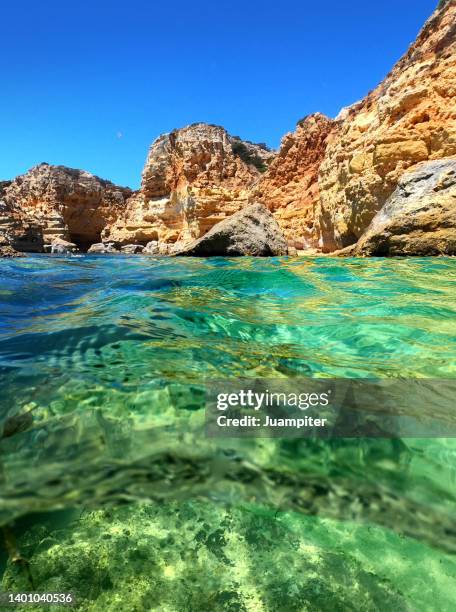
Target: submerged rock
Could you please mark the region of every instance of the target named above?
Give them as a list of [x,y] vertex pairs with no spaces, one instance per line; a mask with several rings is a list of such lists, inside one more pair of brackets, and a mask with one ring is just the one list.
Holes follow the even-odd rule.
[[417,166],[415,170],[403,175],[396,189],[382,209],[374,218],[367,231],[361,238],[353,250],[353,254],[364,255],[456,255],[456,159],[448,159],[425,162]]
[[287,243],[278,225],[273,216],[267,208],[261,204],[253,204],[227,218],[216,225],[201,238],[193,242],[186,248],[176,253],[176,255],[195,256],[239,256],[243,255],[260,256],[279,256],[288,254]]
[[[215,504],[196,502],[158,504],[143,503],[102,510],[79,512],[67,528],[36,525],[20,538],[19,544],[30,559],[30,569],[38,591],[73,592],[79,610],[115,612],[119,610],[179,610],[191,612],[206,610],[225,612],[256,610],[289,612],[303,610],[360,610],[372,612],[380,609],[409,610],[413,600],[407,581],[414,575],[402,559],[414,547],[407,547],[399,538],[387,539],[370,526],[352,527],[349,536],[340,525],[329,522],[321,524],[315,519],[300,521],[291,516],[251,504],[247,509],[226,509]],[[3,591],[30,591],[22,569],[9,562],[2,583]],[[365,541],[388,553],[386,562],[371,564],[353,550],[353,542]],[[422,595],[427,604],[433,586],[423,582]],[[419,567],[415,580],[420,580],[424,572]],[[444,605],[448,601],[443,594],[438,601]],[[397,564],[401,571],[392,572],[393,563]],[[43,605],[34,608],[42,611],[50,608]]]

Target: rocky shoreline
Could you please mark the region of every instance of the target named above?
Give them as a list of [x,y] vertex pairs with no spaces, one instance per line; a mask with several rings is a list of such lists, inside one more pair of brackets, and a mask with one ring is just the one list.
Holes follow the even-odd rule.
[[[456,255],[456,1],[441,2],[410,47],[381,84],[362,100],[341,111],[334,120],[316,112],[298,122],[295,132],[285,135],[278,152],[231,135],[221,126],[197,123],[161,136],[151,145],[138,192],[119,186],[83,171],[42,163],[11,181],[0,182],[0,257],[35,252],[70,253],[74,252],[167,255],[219,255],[324,254],[366,256],[417,255]],[[256,223],[249,213],[253,209],[257,215]]]

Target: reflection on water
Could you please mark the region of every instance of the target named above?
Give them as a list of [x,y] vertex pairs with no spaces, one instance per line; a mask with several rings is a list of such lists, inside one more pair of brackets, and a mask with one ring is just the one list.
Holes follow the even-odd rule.
[[[21,552],[29,557],[38,589],[77,591],[83,610],[129,609],[127,585],[136,579],[135,609],[191,610],[396,609],[413,609],[420,596],[427,602],[425,609],[450,610],[456,570],[455,475],[456,441],[451,439],[413,440],[208,440],[204,435],[204,380],[243,377],[280,378],[306,377],[456,377],[455,295],[456,261],[449,258],[372,260],[319,258],[207,259],[86,256],[81,258],[36,256],[0,262],[0,343],[1,421],[5,435],[0,444],[1,523],[20,518],[16,530]],[[23,572],[8,564],[2,589],[25,589]],[[32,517],[45,511],[59,512],[48,519]],[[70,510],[66,521],[60,515]]]

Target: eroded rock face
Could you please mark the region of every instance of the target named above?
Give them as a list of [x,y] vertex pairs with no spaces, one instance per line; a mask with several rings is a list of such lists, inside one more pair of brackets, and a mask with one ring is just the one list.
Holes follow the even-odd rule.
[[0,205],[0,241],[22,251],[42,251],[45,246],[59,240],[75,243],[80,248],[84,250],[93,243],[98,241],[105,226],[119,216],[132,192],[128,189],[119,187],[84,171],[45,164],[40,164],[4,187]]
[[234,214],[230,217],[218,223],[201,238],[192,243],[181,251],[177,251],[176,255],[197,256],[240,256],[244,255],[257,256],[279,256],[288,254],[288,249],[286,241],[276,221],[271,213],[264,205],[258,203],[249,206]]
[[11,184],[12,181],[0,181],[0,199],[1,201],[3,197],[6,190]]
[[29,218],[21,209],[19,204],[14,201],[10,201],[6,199],[6,193],[0,201],[0,247],[9,247],[20,252],[42,252],[44,247],[42,228],[33,218]]
[[379,213],[374,218],[367,231],[357,244],[353,251],[354,255],[452,255],[456,254],[456,159],[422,162],[412,171],[407,172],[402,176],[396,189]]
[[403,173],[421,162],[456,155],[456,3],[452,0],[441,5],[424,26],[416,41],[383,82],[362,101],[344,110],[338,118],[339,134],[328,145],[319,173],[320,202],[318,206],[316,231],[322,250],[329,251],[344,247],[356,242],[396,188]]
[[265,149],[231,136],[221,127],[197,124],[160,136],[151,147],[144,171],[141,190],[130,199],[125,216],[106,229],[102,237],[118,244],[157,242],[159,253],[169,252],[172,243],[187,243],[202,236],[218,222],[253,202],[261,202],[272,211],[291,248],[303,249],[318,248],[328,253],[356,243],[396,188],[402,175],[422,162],[456,156],[456,3],[452,1],[442,3],[425,25],[415,42],[382,83],[363,100],[345,109],[334,121],[316,112],[299,123],[295,132],[284,137],[280,150],[275,157]]
[[136,243],[146,244],[152,241],[163,243],[188,242],[203,235],[218,222],[248,204],[250,190],[275,155],[264,146],[242,141],[237,137],[230,136],[223,127],[198,123],[161,136],[152,144],[143,172],[141,190],[130,199],[125,215],[112,224],[103,234],[103,239],[113,241],[119,244]]
[[337,132],[337,124],[326,116],[316,113],[305,118],[298,123],[295,132],[287,134],[282,140],[280,150],[267,171],[261,178],[252,197],[265,204],[273,213],[289,244],[299,250],[317,246],[317,240],[314,229],[314,217],[319,198],[318,172],[325,155],[326,148]]

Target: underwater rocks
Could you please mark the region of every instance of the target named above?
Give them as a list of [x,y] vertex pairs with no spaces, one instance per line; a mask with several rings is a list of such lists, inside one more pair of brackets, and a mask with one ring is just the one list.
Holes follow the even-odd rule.
[[2,188],[0,215],[0,244],[8,244],[17,250],[29,252],[42,252],[48,244],[47,250],[51,250],[52,244],[58,241],[73,243],[80,249],[85,250],[92,244],[100,241],[101,234],[106,225],[119,216],[131,193],[129,189],[120,187],[84,171],[42,163]]
[[[272,508],[253,503],[227,508],[221,504],[193,501],[160,504],[138,503],[94,511],[80,510],[52,515],[40,524],[27,523],[28,527],[17,537],[21,553],[30,561],[30,572],[38,592],[73,592],[78,610],[115,612],[152,610],[198,612],[205,610],[232,612],[262,611],[295,612],[306,610],[331,611],[335,610],[373,612],[380,610],[453,610],[453,579],[455,568],[454,558],[437,549],[392,533],[369,522],[341,521],[302,516],[297,513],[277,512]],[[2,591],[24,592],[31,590],[23,568],[8,561],[2,584]],[[18,612],[30,610],[30,605],[17,605]],[[439,567],[429,580],[429,567]],[[33,609],[45,612],[49,607],[37,605]]]
[[243,141],[237,137],[229,135],[223,127],[201,123],[197,123],[161,136],[155,140],[150,149],[143,172],[140,191],[130,198],[124,215],[117,218],[103,233],[103,240],[113,241],[119,244],[140,243],[144,245],[153,240],[168,245],[180,241],[189,242],[202,236],[218,222],[248,204],[250,189],[275,155],[264,145],[258,145]]
[[287,244],[276,221],[268,209],[261,204],[253,204],[234,214],[216,225],[205,235],[182,250],[177,252],[176,255],[196,256],[239,256],[243,255],[258,256],[279,256],[288,254]]
[[374,218],[367,231],[354,248],[353,255],[456,255],[456,159],[424,162],[402,176],[396,189],[382,209]]
[[454,103],[456,92],[456,3],[453,1],[441,4],[424,26],[416,40],[382,83],[363,100],[342,111],[337,119],[337,134],[328,145],[319,172],[319,202],[316,213],[316,232],[321,249],[328,252],[354,244],[366,230],[374,217],[395,190],[403,173],[424,161],[456,156],[456,107]]
[[[213,503],[185,502],[161,504],[142,503],[104,510],[75,512],[67,519],[70,524],[50,525],[34,525],[18,539],[22,554],[30,560],[30,571],[38,592],[73,592],[78,610],[107,611],[178,610],[193,612],[208,610],[231,612],[236,611],[362,610],[368,612],[386,609],[405,611],[413,608],[413,584],[424,574],[419,564],[412,582],[410,569],[401,561],[407,553],[423,553],[427,551],[381,532],[371,525],[360,527],[351,525],[350,534],[340,524],[297,517],[253,504],[239,508],[227,509]],[[2,591],[30,591],[24,572],[16,565],[9,563],[2,582]],[[352,545],[366,542],[386,554],[373,564]],[[436,586],[420,581],[423,601],[428,603]],[[453,569],[446,558],[429,549],[429,559],[440,559],[446,569]],[[437,599],[443,606],[447,601],[445,595]],[[437,585],[443,582],[436,576]]]

